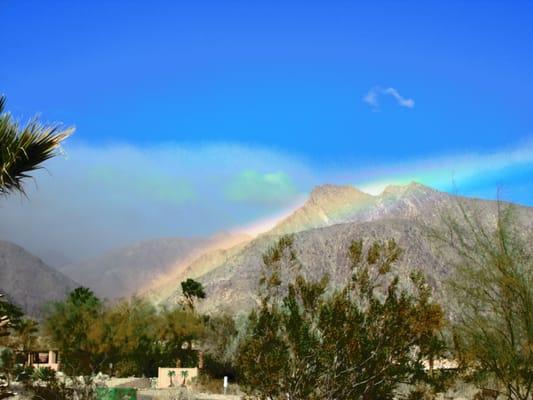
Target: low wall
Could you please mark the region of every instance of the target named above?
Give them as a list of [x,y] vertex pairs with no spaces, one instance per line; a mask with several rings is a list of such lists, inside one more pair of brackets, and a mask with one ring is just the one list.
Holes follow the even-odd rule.
[[[158,368],[158,375],[157,388],[179,387],[183,385],[190,386],[192,379],[198,376],[198,368]],[[174,371],[174,375],[172,377],[168,376],[170,371]]]

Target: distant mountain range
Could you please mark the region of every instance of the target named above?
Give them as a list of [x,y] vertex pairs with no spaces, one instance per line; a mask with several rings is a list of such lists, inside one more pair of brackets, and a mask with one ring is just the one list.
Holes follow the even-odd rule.
[[187,238],[179,237],[161,238],[144,241],[116,250],[105,253],[101,256],[59,267],[58,270],[73,279],[92,289],[100,297],[110,299],[132,296],[145,288],[155,284],[166,277],[180,274],[181,269],[185,267],[195,259],[205,253],[215,249],[221,249],[233,246],[250,238],[244,235],[233,235],[222,233],[208,238]]
[[52,301],[63,299],[69,291],[79,286],[90,287],[100,298],[113,299],[132,296],[150,287],[163,284],[168,276],[177,276],[197,259],[203,260],[211,253],[221,252],[251,238],[245,235],[233,235],[226,233],[221,233],[208,238],[162,238],[144,241],[81,262],[68,264],[52,269],[39,258],[17,245],[9,242],[0,241],[0,293],[6,294],[11,301],[22,307],[27,314],[36,317],[42,316],[42,307]]
[[0,293],[6,294],[9,300],[20,306],[29,316],[38,317],[42,314],[43,306],[52,301],[63,299],[68,292],[80,285],[58,271],[48,266],[40,259],[19,246],[9,242],[0,241]]
[[[236,312],[248,310],[258,301],[256,293],[262,262],[262,254],[283,234],[294,233],[296,251],[306,268],[305,275],[318,278],[327,272],[334,286],[340,284],[349,277],[347,250],[352,240],[396,239],[405,250],[397,271],[401,277],[407,277],[412,269],[422,270],[440,298],[444,296],[443,283],[451,274],[450,266],[444,263],[441,252],[428,237],[428,230],[441,227],[443,215],[452,215],[460,220],[458,202],[477,213],[483,223],[490,224],[495,222],[496,202],[461,197],[437,191],[416,183],[403,186],[389,186],[378,196],[369,195],[351,186],[323,185],[314,189],[305,204],[270,230],[255,238],[244,235],[221,234],[206,238],[164,238],[145,241],[85,261],[63,265],[56,271],[18,246],[0,241],[0,288],[31,313],[38,313],[41,305],[48,301],[60,298],[71,288],[79,284],[90,287],[101,297],[111,299],[131,296],[135,294],[144,296],[160,305],[174,305],[181,295],[180,282],[188,278],[199,279],[206,289],[207,297],[199,306],[202,311],[210,312],[221,310]],[[533,236],[533,207],[515,206],[519,221],[525,234]]]
[[[319,278],[327,273],[330,277],[333,285],[342,284],[349,276],[347,249],[352,240],[362,239],[365,243],[377,239],[395,238],[405,251],[396,271],[404,280],[414,268],[423,271],[438,297],[445,296],[443,284],[452,272],[449,265],[445,264],[442,252],[428,236],[429,230],[441,228],[444,215],[452,216],[461,222],[459,202],[479,216],[484,224],[494,223],[497,210],[496,202],[453,196],[416,183],[403,186],[389,186],[379,196],[372,196],[349,186],[324,185],[314,189],[306,203],[272,229],[249,242],[228,250],[221,254],[213,253],[195,261],[185,272],[203,282],[208,298],[200,303],[200,309],[207,312],[226,310],[232,313],[249,309],[259,301],[256,294],[262,263],[262,255],[282,234],[294,233],[296,252],[306,268],[305,272],[307,276]],[[148,296],[160,304],[174,304],[181,294],[177,287],[175,277],[169,276],[165,284],[152,289]],[[526,233],[532,237],[533,227],[533,208],[516,206],[517,218]],[[186,275],[180,275],[179,280],[185,279]]]

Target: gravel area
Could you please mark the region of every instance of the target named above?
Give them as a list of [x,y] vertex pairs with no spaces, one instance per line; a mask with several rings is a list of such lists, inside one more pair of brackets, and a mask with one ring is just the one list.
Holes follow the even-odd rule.
[[197,393],[181,389],[142,389],[137,392],[139,400],[152,400],[150,399],[159,400],[240,400],[241,396],[231,395],[214,394],[204,393]]

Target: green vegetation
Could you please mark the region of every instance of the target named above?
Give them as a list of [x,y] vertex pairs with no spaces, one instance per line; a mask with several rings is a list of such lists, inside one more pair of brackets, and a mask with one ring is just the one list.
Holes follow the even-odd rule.
[[[532,274],[531,239],[518,229],[509,209],[501,211],[492,230],[481,225],[466,210],[467,226],[447,218],[446,245],[453,245],[456,274],[453,279],[453,290],[461,307],[452,309],[454,318],[446,325],[444,310],[433,300],[431,290],[419,272],[400,278],[394,271],[403,253],[395,241],[353,242],[349,248],[350,278],[341,287],[333,288],[327,276],[314,280],[298,259],[291,236],[284,236],[264,254],[258,294],[261,305],[244,318],[221,315],[202,316],[194,309],[194,300],[206,296],[201,284],[189,279],[182,285],[186,302],[174,308],[157,308],[143,300],[135,298],[114,303],[101,302],[88,288],[76,288],[64,301],[51,304],[39,332],[35,321],[25,319],[18,308],[3,301],[0,310],[11,318],[10,335],[2,340],[12,348],[1,353],[1,372],[10,380],[17,376],[41,398],[72,399],[74,395],[88,400],[94,397],[90,377],[99,372],[117,376],[155,376],[159,366],[197,366],[201,349],[205,361],[199,383],[230,376],[250,395],[260,399],[391,399],[397,397],[400,384],[408,384],[411,391],[402,393],[409,399],[431,399],[450,383],[450,372],[427,369],[435,359],[452,358],[460,362],[462,378],[473,379],[487,394],[491,388],[511,399],[531,400],[532,378]],[[25,354],[34,348],[38,332],[50,346],[60,351],[63,370],[70,376],[86,376],[83,381],[73,380],[68,388],[49,371],[28,374],[17,366],[17,354]],[[187,375],[171,376],[172,386],[184,385]],[[445,328],[453,333],[453,343],[443,341]]]
[[[203,339],[202,344],[202,348],[205,352],[205,356],[204,371],[214,378],[221,379],[225,376],[229,376],[231,379],[235,379],[237,375],[235,364],[235,355],[238,344],[244,331],[244,327],[247,321],[241,319],[236,321],[231,315],[225,314],[224,314],[203,317],[206,328],[206,334]],[[239,327],[239,321],[241,326]]]
[[527,228],[520,228],[513,207],[499,204],[496,219],[492,226],[484,226],[475,214],[460,205],[463,221],[446,218],[446,233],[437,236],[454,255],[454,259],[449,262],[455,266],[455,273],[450,283],[458,305],[458,311],[453,322],[456,354],[467,374],[482,386],[491,386],[509,399],[526,400],[533,397],[533,232]]
[[17,306],[6,300],[4,295],[0,295],[0,337],[8,336],[10,332],[10,328],[16,327],[21,323],[23,315],[24,315],[21,309]]
[[[29,173],[41,167],[42,163],[56,155],[59,144],[73,132],[73,128],[63,129],[57,124],[49,125],[42,125],[35,118],[23,127],[5,110],[6,97],[0,95],[0,196],[15,192],[24,193],[23,181],[30,177]],[[6,336],[8,332],[7,327],[11,317],[11,323],[15,323],[14,318],[20,318],[23,313],[14,309],[14,306],[0,298],[0,336]]]
[[206,295],[205,294],[203,287],[201,283],[189,278],[185,281],[181,283],[182,292],[188,306],[192,310],[194,310],[194,301],[200,299],[204,299]]
[[169,387],[174,387],[173,378],[174,376],[175,378],[176,372],[173,370],[169,370],[167,376],[168,374],[169,380]]
[[[411,291],[400,289],[399,278],[391,275],[395,263],[402,253],[394,241],[373,243],[366,250],[361,242],[353,242],[349,252],[352,265],[352,279],[342,288],[329,293],[327,276],[315,282],[304,277],[303,267],[294,253],[291,236],[285,236],[264,255],[264,274],[261,280],[261,307],[250,314],[247,335],[238,348],[237,361],[241,382],[247,392],[262,399],[385,399],[392,398],[395,388],[402,382],[414,383],[428,379],[421,362],[434,354],[434,349],[442,347],[438,335],[444,323],[441,307],[430,300],[431,293],[420,274],[411,275]],[[282,277],[294,272],[295,278],[285,285]],[[384,288],[385,296],[379,294],[377,288]]]
[[46,125],[40,124],[36,118],[32,120],[24,126],[20,125],[10,114],[4,111],[6,99],[0,95],[0,194],[8,194],[14,192],[24,193],[23,181],[30,177],[29,173],[40,168],[43,162],[55,156],[61,143],[73,132],[72,128],[64,129],[58,124]]
[[[55,124],[49,125],[43,125],[35,118],[24,126],[20,125],[9,113],[4,111],[6,100],[5,96],[0,96],[0,195],[6,195],[17,192],[25,195],[23,183],[26,179],[31,177],[30,173],[40,168],[45,161],[57,155],[57,151],[61,143],[73,132],[72,128],[62,129],[60,125]],[[13,345],[9,337],[14,329],[18,334],[18,343],[24,354],[32,346],[37,325],[32,321],[22,319],[23,313],[18,307],[4,300],[0,293],[0,333],[1,345]],[[7,379],[8,387],[15,367],[16,355],[12,348],[6,347],[1,349],[0,358],[0,369]],[[8,394],[0,391],[0,399]]]
[[[444,342],[445,315],[420,272],[400,280],[394,270],[403,253],[394,241],[366,243],[354,240],[349,249],[350,279],[334,290],[327,276],[312,280],[297,257],[291,236],[283,236],[263,257],[263,272],[259,284],[260,305],[245,318],[236,319],[228,315],[199,316],[194,303],[206,297],[202,284],[192,279],[180,283],[185,303],[174,308],[158,308],[138,297],[110,304],[100,300],[88,288],[77,288],[63,301],[51,304],[41,325],[25,317],[20,309],[0,296],[0,372],[9,386],[14,378],[23,383],[36,399],[91,400],[95,395],[91,379],[98,371],[117,376],[155,376],[159,366],[195,367],[199,360],[198,348],[205,353],[204,373],[216,378],[227,375],[236,380],[248,394],[261,399],[393,399],[400,384],[411,384],[409,399],[430,398],[448,382],[445,373],[425,369],[423,363],[444,357],[450,349],[465,378],[470,379],[486,391],[491,389],[511,400],[530,400],[533,396],[533,237],[530,227],[521,228],[511,207],[501,206],[492,227],[484,224],[461,205],[462,221],[445,218],[445,230],[435,236],[453,256],[449,261],[455,271],[450,286],[457,304],[449,308],[452,342]],[[23,182],[48,159],[56,155],[60,144],[73,131],[54,125],[43,125],[34,120],[22,127],[4,110],[5,98],[0,96],[0,196],[16,192],[25,194]],[[58,379],[53,370],[26,367],[27,354],[35,349],[39,341],[60,351],[63,371],[70,377],[69,385]],[[185,384],[187,373],[177,377],[171,370],[170,381],[174,387],[173,377]]]
[[178,362],[183,366],[195,366],[197,357],[190,347],[190,343],[202,337],[204,330],[201,320],[190,312],[179,308],[158,310],[147,302],[136,298],[109,305],[104,304],[87,288],[78,288],[72,292],[66,300],[52,305],[44,322],[44,333],[61,354],[63,368],[67,373],[75,375],[91,375],[101,371],[122,376],[155,376],[159,366],[174,366]]
[[5,378],[7,382],[7,387],[9,387],[12,380],[15,366],[15,355],[12,349],[8,348],[2,348],[0,351],[0,373],[2,373]]
[[59,379],[54,370],[46,367],[43,367],[34,369],[32,374],[25,380],[24,384],[27,391],[31,393],[34,400],[93,400],[95,397],[95,392],[90,378],[85,377],[81,379],[77,377],[69,377],[69,385],[63,379]]

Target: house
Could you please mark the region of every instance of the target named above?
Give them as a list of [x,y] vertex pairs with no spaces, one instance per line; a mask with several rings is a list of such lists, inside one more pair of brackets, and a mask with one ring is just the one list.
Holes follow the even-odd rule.
[[56,371],[58,371],[60,367],[60,361],[59,352],[55,350],[43,350],[39,351],[34,351],[28,354],[27,364],[36,368],[48,367]]

